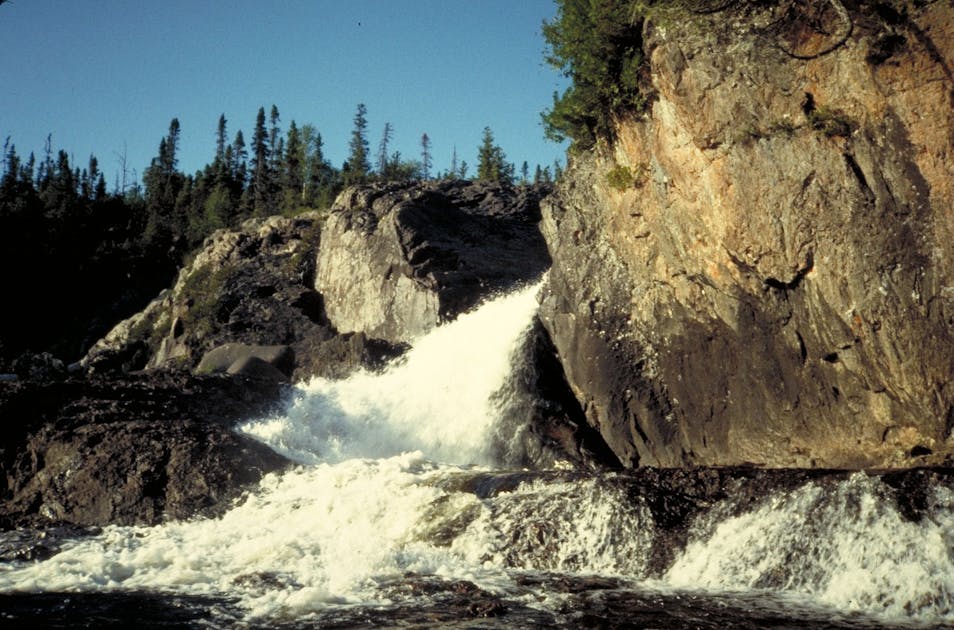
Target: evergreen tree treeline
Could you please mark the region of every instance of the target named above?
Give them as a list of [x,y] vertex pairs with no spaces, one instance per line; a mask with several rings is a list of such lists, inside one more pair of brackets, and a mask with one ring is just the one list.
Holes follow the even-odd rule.
[[[426,133],[421,136],[421,160],[404,160],[399,151],[391,151],[394,128],[386,123],[373,165],[367,137],[366,107],[357,105],[348,158],[338,170],[324,156],[323,137],[314,126],[291,121],[283,131],[279,110],[273,105],[269,111],[259,108],[249,145],[240,129],[229,139],[229,124],[224,114],[218,118],[212,162],[194,174],[185,174],[178,168],[182,129],[177,118],[172,119],[139,183],[129,183],[125,152],[118,156],[122,173],[111,192],[95,155],[81,169],[64,149],[54,152],[49,136],[41,156],[21,157],[9,138],[4,142],[0,175],[0,261],[7,270],[18,270],[8,285],[8,296],[23,296],[18,305],[0,309],[0,366],[24,351],[49,351],[68,360],[76,359],[117,321],[141,309],[158,291],[169,285],[185,257],[216,229],[237,225],[250,216],[293,215],[308,209],[328,208],[344,186],[354,183],[431,178],[433,165],[432,141]],[[485,127],[476,176],[481,180],[514,183],[515,170]],[[467,178],[468,164],[458,160],[455,146],[449,170],[433,174],[438,178]],[[534,182],[550,180],[549,170],[538,167]],[[529,183],[528,168],[522,168],[520,183]]]

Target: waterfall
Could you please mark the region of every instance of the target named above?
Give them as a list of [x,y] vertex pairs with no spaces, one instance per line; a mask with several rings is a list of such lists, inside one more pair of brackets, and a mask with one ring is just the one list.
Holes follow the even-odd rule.
[[386,457],[417,450],[434,462],[492,465],[491,435],[496,417],[494,395],[509,375],[511,356],[536,311],[539,283],[520,291],[491,301],[418,339],[406,356],[380,374],[360,371],[339,382],[318,377],[300,388],[297,397],[283,415],[247,424],[242,429],[293,460],[308,464],[337,462],[358,457]]
[[[860,614],[859,628],[874,622],[954,623],[954,492],[937,487],[920,523],[903,517],[880,481],[860,473],[833,484],[809,483],[795,490],[771,494],[752,508],[740,509],[732,499],[714,506],[691,523],[687,543],[660,574],[647,569],[659,536],[669,535],[653,521],[652,512],[626,474],[497,469],[491,445],[513,356],[535,313],[537,285],[494,300],[420,338],[406,356],[380,373],[359,372],[344,380],[315,379],[298,387],[282,413],[249,421],[239,428],[299,463],[291,471],[269,475],[221,518],[168,523],[157,527],[106,527],[100,534],[69,540],[56,555],[42,561],[0,563],[0,593],[153,593],[223,598],[240,610],[240,620],[266,622],[306,619],[330,611],[419,605],[433,595],[393,586],[420,575],[454,584],[462,580],[508,601],[511,608],[557,614],[574,607],[607,606],[611,594],[655,599],[674,609],[693,601],[738,602],[738,610],[751,610],[751,597],[796,615]],[[721,603],[708,608],[713,615],[727,608]],[[599,585],[589,596],[586,584]]]

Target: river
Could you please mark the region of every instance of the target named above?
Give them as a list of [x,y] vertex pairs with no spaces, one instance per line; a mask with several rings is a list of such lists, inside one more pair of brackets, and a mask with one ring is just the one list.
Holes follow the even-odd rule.
[[339,381],[316,379],[298,386],[282,414],[252,420],[238,428],[300,464],[286,473],[269,475],[222,518],[169,523],[155,527],[108,527],[92,532],[7,533],[0,543],[10,545],[17,536],[46,551],[0,564],[0,619],[4,624],[67,627],[261,627],[650,627],[667,628],[782,627],[954,627],[954,492],[939,486],[929,495],[926,518],[905,519],[878,478],[856,473],[829,485],[812,482],[771,494],[749,510],[735,510],[731,498],[713,505],[691,523],[686,542],[661,570],[650,562],[660,533],[648,507],[632,493],[626,473],[582,473],[570,469],[516,470],[500,457],[500,441],[514,438],[500,420],[514,357],[535,313],[537,285],[496,299],[419,339],[407,355],[381,373],[358,373]]

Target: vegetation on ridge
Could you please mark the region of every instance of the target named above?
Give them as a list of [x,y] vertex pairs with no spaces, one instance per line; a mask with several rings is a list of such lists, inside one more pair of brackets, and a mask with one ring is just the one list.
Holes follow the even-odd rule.
[[[326,160],[322,136],[314,126],[293,121],[283,131],[278,108],[259,108],[249,144],[241,129],[230,139],[225,115],[219,117],[212,161],[194,174],[184,173],[179,166],[180,120],[172,118],[167,133],[160,139],[157,154],[139,178],[128,168],[125,155],[118,155],[120,172],[111,191],[98,160],[93,155],[82,168],[65,150],[54,151],[50,137],[42,154],[22,159],[9,138],[4,143],[0,168],[0,265],[13,271],[7,285],[10,302],[0,315],[0,372],[10,369],[4,364],[26,351],[47,351],[68,360],[76,359],[119,320],[139,310],[174,278],[177,269],[216,229],[237,226],[249,218],[328,208],[345,185],[377,181],[468,177],[469,166],[454,153],[449,170],[436,170],[428,134],[421,135],[421,159],[409,160],[389,148],[394,128],[387,122],[376,156],[370,153],[365,106],[357,105],[349,146],[351,152],[339,169]],[[486,127],[475,172],[478,180],[523,184],[546,182],[559,175],[560,165],[539,167],[533,175],[525,161],[518,174]]]
[[613,138],[613,118],[623,112],[639,110],[645,106],[647,99],[644,89],[642,40],[643,4],[626,0],[557,0],[558,12],[554,20],[543,24],[543,34],[549,46],[546,58],[549,63],[563,72],[573,82],[562,95],[555,93],[552,108],[542,114],[547,137],[557,141],[571,139],[573,149],[585,149],[593,145],[598,138]]

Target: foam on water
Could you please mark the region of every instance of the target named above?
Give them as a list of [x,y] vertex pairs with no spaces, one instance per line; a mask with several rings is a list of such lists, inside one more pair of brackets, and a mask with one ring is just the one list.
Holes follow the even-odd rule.
[[261,440],[279,452],[301,463],[336,462],[355,457],[388,457],[407,451],[421,450],[432,460],[463,464],[492,464],[491,435],[496,415],[491,398],[509,376],[512,352],[535,312],[538,284],[488,303],[417,340],[408,355],[379,375],[362,370],[339,382],[317,377],[299,389],[296,399],[285,414],[245,425],[240,429]]
[[410,572],[476,581],[488,588],[506,588],[508,569],[623,573],[637,570],[651,540],[651,522],[645,509],[632,504],[619,489],[601,487],[597,480],[524,484],[511,491],[484,497],[446,480],[477,474],[470,469],[434,461],[490,464],[490,435],[495,417],[492,400],[508,375],[512,351],[535,313],[537,285],[489,303],[422,338],[406,358],[381,374],[359,373],[339,382],[317,378],[300,389],[287,414],[247,424],[243,429],[306,465],[280,475],[268,475],[246,500],[219,519],[172,523],[157,527],[109,527],[99,536],[74,542],[46,562],[0,566],[0,591],[87,591],[144,590],[237,597],[252,616],[299,616],[332,604],[373,603],[380,599],[379,582]]
[[516,586],[515,572],[616,576],[669,590],[793,594],[819,605],[926,623],[954,622],[954,492],[936,488],[927,518],[915,523],[902,517],[882,483],[860,474],[838,484],[810,484],[791,492],[775,494],[751,511],[731,517],[731,503],[716,507],[693,524],[688,545],[661,579],[646,574],[656,531],[648,508],[626,491],[626,476],[514,473],[512,477],[471,464],[492,465],[491,438],[498,413],[493,400],[510,372],[511,354],[536,311],[535,286],[491,302],[420,339],[405,359],[379,374],[361,372],[341,381],[316,379],[300,388],[285,414],[248,423],[242,429],[303,464],[287,473],[267,476],[246,499],[220,518],[172,523],[157,527],[107,527],[101,535],[69,542],[60,553],[42,562],[0,564],[0,592],[146,591],[234,597],[252,618],[296,618],[337,605],[385,603],[389,584],[409,573],[471,581],[488,590],[557,610],[560,596]]
[[954,493],[945,488],[936,488],[927,517],[917,523],[905,519],[899,512],[880,481],[859,473],[833,487],[809,484],[790,493],[778,493],[756,510],[731,518],[718,518],[718,510],[698,524],[693,540],[669,570],[664,580],[675,587],[726,590],[768,589],[811,596],[812,600],[846,611],[863,611],[898,620],[954,621]]
[[283,475],[269,475],[248,500],[219,519],[174,523],[152,528],[109,527],[98,537],[77,542],[46,562],[0,568],[0,591],[156,590],[197,595],[224,594],[241,599],[251,616],[298,616],[333,604],[381,602],[380,582],[409,572],[471,580],[493,590],[508,584],[507,569],[626,573],[638,568],[651,540],[651,524],[642,509],[633,507],[620,492],[598,488],[595,481],[522,485],[513,492],[481,498],[470,492],[445,488],[441,480],[464,471],[430,463],[415,452],[396,457],[299,468]]

